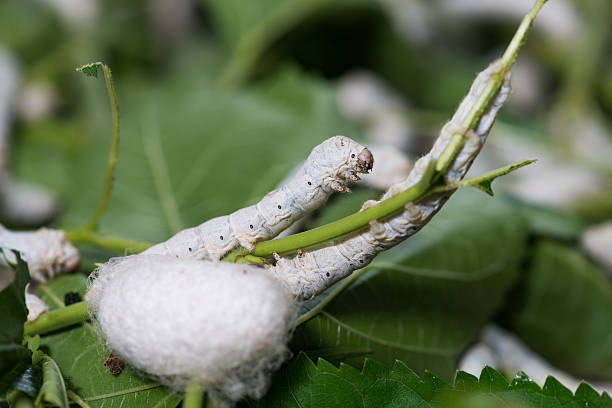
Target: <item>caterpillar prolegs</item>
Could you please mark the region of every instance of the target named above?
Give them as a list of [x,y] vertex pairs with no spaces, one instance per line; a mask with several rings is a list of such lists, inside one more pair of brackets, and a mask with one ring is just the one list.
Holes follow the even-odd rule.
[[198,226],[181,231],[166,241],[150,248],[143,253],[150,254],[168,255],[178,258],[189,258],[218,260],[239,245],[251,251],[256,241],[273,238],[296,221],[321,206],[333,192],[348,192],[347,182],[354,182],[360,179],[358,174],[368,172],[373,167],[373,157],[368,149],[345,136],[334,136],[314,148],[305,162],[286,183],[268,194],[257,204],[238,210],[230,215],[214,218]]
[[[404,211],[387,219],[383,222],[373,221],[366,232],[359,233],[312,251],[300,253],[292,259],[276,256],[277,262],[275,266],[268,267],[268,271],[284,283],[297,299],[310,299],[352,272],[369,264],[378,253],[395,245],[412,235],[424,226],[443,205],[452,192],[448,192],[441,194],[431,195],[415,203],[406,204]],[[416,184],[427,174],[450,141],[454,133],[460,132],[465,135],[465,143],[446,172],[445,177],[448,182],[460,180],[464,176],[483,145],[499,110],[510,94],[510,74],[506,74],[501,88],[493,98],[473,130],[462,129],[463,120],[479,98],[492,74],[499,72],[500,66],[499,62],[495,62],[478,75],[469,93],[463,100],[454,116],[443,128],[431,151],[418,160],[406,180],[391,187],[382,197],[381,201],[399,193]],[[374,205],[376,201],[364,202],[364,208]]]

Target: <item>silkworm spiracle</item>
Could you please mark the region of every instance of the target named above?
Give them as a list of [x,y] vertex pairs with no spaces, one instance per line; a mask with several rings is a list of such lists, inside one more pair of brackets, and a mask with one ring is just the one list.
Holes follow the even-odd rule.
[[168,255],[178,258],[191,258],[217,260],[239,245],[251,251],[256,241],[273,238],[296,221],[321,206],[333,192],[348,192],[347,182],[360,180],[358,174],[368,172],[373,167],[373,157],[368,149],[345,136],[334,136],[315,147],[305,162],[285,184],[264,196],[259,203],[239,210],[229,215],[215,218],[195,227],[181,231],[166,241],[150,248],[143,253]]
[[[378,253],[395,245],[417,232],[433,217],[446,201],[452,192],[445,193],[429,196],[415,203],[408,203],[405,207],[404,211],[387,219],[383,222],[373,221],[366,232],[355,234],[326,246],[302,254],[291,259],[277,256],[277,264],[267,268],[277,279],[282,280],[297,299],[309,299],[320,293],[337,281],[370,263]],[[478,75],[469,93],[461,103],[455,115],[443,128],[431,151],[418,160],[406,180],[391,187],[383,196],[381,201],[403,191],[421,180],[434,158],[438,158],[456,131],[461,131],[466,137],[466,142],[448,169],[445,176],[448,182],[462,179],[479,152],[485,140],[499,110],[510,94],[510,74],[506,75],[500,89],[491,101],[473,130],[468,131],[462,130],[461,123],[484,89],[492,74],[499,72],[499,63],[495,62]],[[376,201],[364,202],[364,208],[374,205]]]

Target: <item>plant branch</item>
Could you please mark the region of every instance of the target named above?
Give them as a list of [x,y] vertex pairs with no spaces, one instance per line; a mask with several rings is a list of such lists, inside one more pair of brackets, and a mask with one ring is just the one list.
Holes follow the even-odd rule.
[[[404,208],[407,203],[417,201],[429,195],[453,191],[461,187],[475,187],[492,196],[491,182],[497,178],[534,162],[536,160],[526,159],[491,171],[481,175],[455,182],[426,189],[422,186],[429,185],[423,180],[429,180],[426,173],[421,181],[403,192],[384,201],[380,204],[325,225],[314,229],[279,239],[261,242],[250,255],[245,248],[239,248],[231,252],[222,259],[225,261],[239,263],[263,263],[263,258],[269,257],[274,253],[289,253],[329,241],[328,237],[338,237],[346,234],[341,233],[352,226],[356,226],[351,232],[367,227],[370,221],[376,219],[382,219]],[[433,170],[433,164],[428,171]]]
[[[519,50],[525,42],[528,33],[539,11],[547,0],[537,0],[534,6],[523,19],[511,41],[501,58],[498,72],[492,75],[484,90],[473,107],[468,113],[463,121],[462,125],[465,130],[473,129],[481,117],[489,102],[499,89],[503,81],[505,74],[509,71],[516,59]],[[444,172],[452,162],[465,141],[465,135],[456,133],[451,140],[441,155],[436,165],[437,172]]]
[[131,240],[113,236],[104,235],[100,235],[90,230],[83,230],[67,230],[66,233],[69,240],[74,244],[82,244],[89,245],[106,250],[119,253],[139,253],[149,248],[153,244],[146,242]]
[[89,315],[87,302],[82,301],[42,314],[35,321],[24,323],[24,336],[33,336],[37,334],[41,334],[56,330],[89,320]]
[[112,115],[113,127],[109,155],[105,177],[103,192],[98,206],[91,218],[83,229],[86,231],[92,231],[96,229],[100,220],[106,209],[110,196],[114,174],[114,170],[117,162],[119,138],[119,108],[110,68],[102,62],[96,62],[81,66],[76,68],[77,71],[82,72],[86,75],[96,77],[98,72],[97,68],[101,66],[104,76],[105,82],[109,97]]
[[[432,162],[419,182],[402,192],[367,209],[314,229],[279,239],[258,242],[251,254],[260,257],[270,257],[273,253],[282,254],[292,253],[298,249],[306,249],[327,242],[368,227],[370,221],[383,219],[403,209],[406,204],[417,200],[424,196],[430,188],[440,177],[454,160],[465,142],[465,134],[455,133],[436,162]],[[522,21],[503,56],[499,61],[499,67],[496,73],[492,75],[478,99],[462,123],[465,132],[475,127],[485,111],[491,99],[499,89],[505,75],[511,67],[539,10],[547,0],[537,0],[534,6]],[[248,253],[243,248],[229,253],[223,260],[237,259],[235,255]]]

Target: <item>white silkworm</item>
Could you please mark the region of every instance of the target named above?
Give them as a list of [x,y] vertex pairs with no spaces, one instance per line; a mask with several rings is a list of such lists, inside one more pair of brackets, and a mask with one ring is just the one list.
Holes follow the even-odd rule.
[[[0,248],[15,250],[19,252],[23,260],[27,263],[31,277],[35,281],[43,283],[48,279],[62,272],[67,272],[73,270],[79,265],[80,259],[78,251],[68,240],[64,231],[42,228],[36,231],[11,231],[0,225]],[[17,262],[13,251],[4,251],[0,261],[13,263]]]
[[256,241],[273,238],[297,220],[321,206],[333,192],[348,192],[347,182],[359,180],[358,173],[367,173],[373,166],[373,157],[369,150],[349,138],[342,136],[335,136],[315,147],[305,162],[286,183],[266,195],[259,203],[239,210],[227,216],[223,216],[212,219],[198,226],[181,231],[168,240],[149,248],[144,254],[164,254],[179,258],[189,258],[217,260],[239,245],[251,251]]
[[221,392],[225,397],[236,400],[246,394],[261,398],[267,387],[270,375],[290,354],[286,345],[289,334],[289,326],[297,310],[296,305],[283,286],[258,266],[188,259],[174,259],[167,256],[141,255],[113,258],[90,276],[90,288],[86,296],[112,353],[130,365],[158,379],[167,385],[181,390],[191,381],[198,381],[209,390]]
[[[312,251],[301,253],[291,259],[276,256],[277,264],[267,268],[276,278],[284,282],[297,299],[310,299],[352,272],[369,264],[378,253],[395,245],[413,234],[425,225],[442,206],[452,192],[446,193],[429,196],[415,203],[408,203],[405,207],[404,211],[387,219],[383,222],[373,221],[367,231],[349,237]],[[406,180],[391,187],[383,196],[381,201],[397,194],[414,185],[421,180],[433,159],[438,159],[451,139],[454,133],[460,132],[466,136],[465,143],[444,175],[447,182],[458,181],[464,176],[483,145],[498,112],[510,93],[510,74],[507,74],[500,89],[490,102],[487,108],[473,130],[467,130],[462,127],[463,121],[485,87],[492,74],[501,70],[501,61],[496,61],[478,75],[469,93],[463,100],[454,116],[443,128],[431,151],[418,160]],[[376,201],[364,202],[364,208],[374,205]]]

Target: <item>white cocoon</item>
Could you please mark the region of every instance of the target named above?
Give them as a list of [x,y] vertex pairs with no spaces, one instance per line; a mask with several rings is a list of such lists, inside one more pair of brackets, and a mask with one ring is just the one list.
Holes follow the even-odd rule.
[[128,257],[111,259],[94,273],[87,299],[97,315],[97,322],[104,333],[110,350],[125,362],[174,388],[183,389],[190,380],[196,380],[209,389],[215,389],[234,401],[247,394],[257,398],[266,391],[270,373],[277,368],[289,354],[286,344],[288,337],[289,325],[294,315],[294,303],[282,286],[263,269],[253,265],[241,265],[219,262],[169,258],[157,255],[137,255]]

